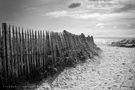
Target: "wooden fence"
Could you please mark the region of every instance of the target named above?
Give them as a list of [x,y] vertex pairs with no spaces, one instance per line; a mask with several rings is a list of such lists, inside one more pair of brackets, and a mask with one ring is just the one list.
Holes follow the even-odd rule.
[[[3,84],[7,84],[14,82],[20,78],[29,78],[31,74],[32,73],[36,70],[43,67],[50,65],[57,66],[55,65],[63,59],[60,59],[60,58],[69,56],[75,52],[85,52],[85,55],[89,56],[87,57],[92,57],[94,52],[94,47],[95,45],[92,36],[85,37],[84,34],[79,35],[75,35],[68,32],[64,30],[62,33],[52,32],[47,31],[31,30],[25,29],[11,25],[5,24],[7,23],[2,23],[2,27],[0,30],[0,77],[1,81],[0,82]],[[68,54],[67,56],[65,55]]]

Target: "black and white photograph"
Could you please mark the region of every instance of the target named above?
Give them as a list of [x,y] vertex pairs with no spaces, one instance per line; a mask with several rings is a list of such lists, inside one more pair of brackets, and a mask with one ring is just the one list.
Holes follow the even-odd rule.
[[1,90],[135,90],[135,0],[0,0],[0,86]]

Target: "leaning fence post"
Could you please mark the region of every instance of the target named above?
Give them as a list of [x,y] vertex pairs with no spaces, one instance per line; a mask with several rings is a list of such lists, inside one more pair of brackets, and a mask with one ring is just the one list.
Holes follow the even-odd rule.
[[3,41],[2,46],[3,50],[3,54],[2,65],[2,75],[6,84],[7,81],[7,77],[8,73],[7,72],[8,68],[6,67],[8,67],[7,62],[7,41],[6,43],[7,37],[7,24],[6,23],[2,23],[2,34],[3,38],[2,36]]
[[3,55],[2,48],[2,33],[1,35],[2,30],[1,32],[2,28],[0,26],[0,88],[2,84],[2,53]]

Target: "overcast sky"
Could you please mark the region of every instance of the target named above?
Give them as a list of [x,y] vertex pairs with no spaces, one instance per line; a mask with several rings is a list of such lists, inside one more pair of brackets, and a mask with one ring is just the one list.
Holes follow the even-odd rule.
[[96,37],[131,37],[135,36],[135,0],[0,0],[0,22],[6,22],[10,24],[17,25],[29,28],[40,29],[53,31],[57,31],[57,32],[65,30],[78,34],[82,32],[86,34],[87,35],[93,35]]

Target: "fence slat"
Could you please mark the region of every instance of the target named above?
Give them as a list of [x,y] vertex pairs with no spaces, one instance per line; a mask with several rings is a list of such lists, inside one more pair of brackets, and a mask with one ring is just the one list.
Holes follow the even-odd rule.
[[38,67],[40,67],[41,62],[39,52],[40,54],[40,33],[38,29],[38,39],[37,43],[38,41],[37,52],[38,60],[37,58],[38,62]]
[[36,36],[35,38],[36,33],[35,35],[33,30],[32,32],[33,38],[33,57],[34,63],[34,67],[36,67]]
[[2,63],[3,71],[2,70],[3,74],[2,72],[3,75],[2,75],[4,79],[3,82],[5,82],[6,84],[7,80],[7,74],[8,76],[7,69],[7,52],[6,39],[7,28],[7,24],[6,23],[2,23],[2,34],[3,38],[2,36],[3,41],[2,45],[3,43],[2,47],[3,45],[2,49],[3,47],[3,59]]
[[43,67],[43,55],[44,57],[43,53],[43,49],[44,51],[43,46],[44,48],[43,43],[43,33],[44,32],[40,31],[40,38],[41,36],[40,41],[41,42],[40,45],[41,49],[40,47],[41,57],[41,67]]
[[[8,37],[9,39],[8,39],[9,40],[8,43],[9,43],[9,48],[8,48],[9,49],[9,52],[8,55],[9,55],[9,57],[8,60],[10,60],[10,78],[13,78],[13,73],[14,71],[13,71],[13,64],[12,63],[13,62],[13,58],[12,55],[14,54],[12,53],[12,37],[11,36],[12,34],[11,34],[11,30],[12,30],[10,25],[9,25],[9,30],[8,33],[9,33],[9,37]],[[12,79],[11,80],[12,80]],[[12,82],[12,81],[11,81]]]
[[29,45],[28,43],[29,47],[29,55],[28,53],[29,59],[30,71],[30,73],[33,73],[33,68],[32,63],[33,65],[32,58],[32,39],[31,30],[28,31],[29,35]]
[[15,36],[16,42],[15,40],[16,46],[15,45],[16,52],[15,57],[16,55],[16,61],[17,73],[18,77],[16,78],[19,78],[20,74],[20,66],[19,68],[20,64],[20,59],[19,54],[20,56],[19,47],[19,42],[18,31],[18,27],[16,27],[15,30]]
[[26,71],[27,78],[29,78],[28,75],[30,72],[29,59],[29,54],[28,56],[29,52],[29,44],[28,46],[29,42],[29,35],[27,30],[25,30],[25,46],[26,50],[25,48],[26,61],[26,68],[25,73]]
[[38,44],[37,40],[38,42],[37,38],[37,31],[35,31],[35,50],[36,62],[36,67],[38,67],[38,53],[37,55],[38,51],[38,47],[37,49],[38,45]]
[[43,44],[42,42],[43,48],[43,68],[45,65],[45,59],[46,61],[45,54],[45,50],[46,52],[45,47],[45,41],[46,43],[45,38],[45,32],[43,30],[42,34],[42,38]]
[[24,29],[22,27],[21,36],[22,40],[21,41],[21,50],[22,56],[21,54],[22,60],[22,76],[23,74],[25,78],[26,63],[25,60],[26,62],[25,49],[25,42],[24,33]]
[[32,62],[32,66],[34,72],[35,63],[34,52],[34,34],[32,29],[31,34],[31,51],[32,57],[31,55]]
[[12,48],[11,46],[12,50],[12,59],[13,57],[12,61],[13,73],[13,77],[14,75],[13,80],[15,81],[17,79],[15,79],[17,76],[16,69],[16,65],[14,64],[16,64],[15,60],[16,62],[15,52],[16,54],[15,49],[15,28],[16,27],[12,26]]
[[18,35],[19,39],[18,37],[19,45],[18,43],[19,47],[19,54],[18,52],[19,56],[19,65],[20,71],[19,69],[20,73],[20,76],[24,75],[23,74],[23,67],[22,69],[23,65],[23,59],[22,61],[23,57],[22,54],[23,56],[22,49],[22,40],[21,31],[20,33],[21,28],[19,26],[18,33],[19,37]]
[[[0,26],[0,82],[2,82],[2,78],[3,80],[2,75],[2,67],[3,69],[2,64],[2,55],[3,54],[2,50],[3,52],[2,47],[2,35],[1,31],[2,33],[2,28]],[[0,85],[1,88],[1,83]]]

